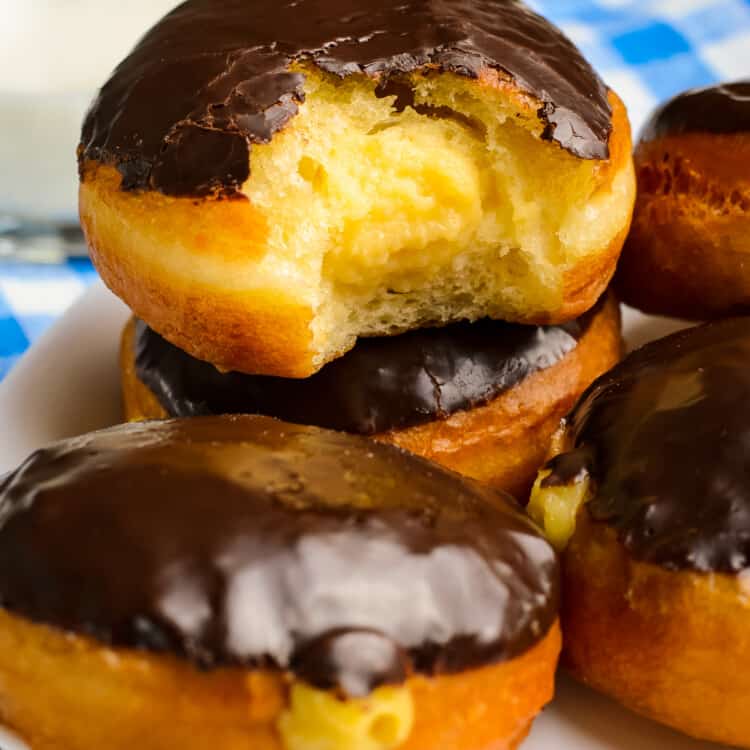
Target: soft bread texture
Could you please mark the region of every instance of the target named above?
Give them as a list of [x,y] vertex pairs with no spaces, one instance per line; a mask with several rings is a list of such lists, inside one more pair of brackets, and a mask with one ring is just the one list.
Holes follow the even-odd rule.
[[[539,468],[546,458],[551,439],[563,418],[590,384],[619,361],[622,351],[619,305],[611,294],[594,316],[587,330],[574,349],[555,365],[532,374],[520,383],[483,406],[455,413],[446,419],[377,435],[375,439],[393,444],[510,493],[520,500],[526,498]],[[134,321],[130,320],[123,333],[121,351],[122,392],[125,418],[131,421],[163,418],[168,416],[154,394],[137,376],[134,353]]]
[[228,370],[303,378],[352,347],[358,336],[389,335],[422,326],[485,317],[532,323],[561,322],[577,317],[596,302],[611,278],[630,223],[635,190],[629,126],[624,106],[613,92],[609,97],[614,110],[609,161],[583,160],[542,139],[542,127],[536,115],[540,103],[489,68],[475,81],[451,74],[411,75],[414,104],[399,111],[396,96],[376,97],[376,81],[360,75],[341,80],[306,67],[306,100],[297,116],[267,144],[252,148],[251,175],[243,187],[244,200],[174,198],[151,191],[124,192],[116,169],[91,161],[83,164],[80,197],[81,217],[94,261],[106,284],[157,332],[192,355]]
[[[284,750],[275,724],[287,704],[290,678],[282,673],[234,668],[202,671],[170,656],[107,648],[86,638],[73,635],[0,611],[0,721],[19,733],[36,750],[91,750],[96,747],[111,750],[216,750]],[[458,674],[434,678],[414,677],[407,682],[414,704],[414,727],[402,750],[513,750],[525,736],[533,719],[553,695],[555,669],[560,648],[560,631],[556,622],[545,638],[515,660]]]
[[564,664],[581,681],[611,696],[633,710],[695,737],[742,747],[750,747],[750,715],[747,710],[747,697],[750,693],[750,606],[745,577],[682,571],[676,572],[633,560],[617,539],[615,531],[606,525],[592,523],[583,509],[579,514],[576,530],[563,557],[563,596]]
[[698,320],[750,311],[750,141],[747,134],[725,135],[696,133],[669,136],[639,145],[635,155],[638,179],[638,195],[632,230],[626,244],[616,278],[617,290],[625,302],[647,312]]

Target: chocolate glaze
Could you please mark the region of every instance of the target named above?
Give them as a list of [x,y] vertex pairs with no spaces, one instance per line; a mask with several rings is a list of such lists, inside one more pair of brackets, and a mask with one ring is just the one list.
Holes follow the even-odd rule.
[[658,109],[649,120],[641,134],[641,142],[648,142],[667,136],[691,133],[732,134],[750,131],[750,81],[740,81],[685,92],[672,99]]
[[249,152],[252,143],[265,143],[293,117],[304,100],[304,73],[288,69],[291,63],[304,60],[340,78],[356,74],[374,76],[385,87],[392,78],[418,70],[444,70],[474,79],[487,67],[504,71],[523,89],[542,102],[537,116],[545,125],[544,137],[555,141],[575,155],[588,159],[607,158],[612,117],[606,88],[572,43],[557,29],[516,0],[346,0],[188,0],[159,22],[115,71],[94,102],[84,124],[79,155],[81,162],[92,159],[116,165],[123,175],[123,189],[149,188],[176,195],[205,195],[218,190],[233,195],[249,176]]
[[213,365],[195,359],[161,337],[140,320],[136,322],[135,347],[136,371],[139,379],[148,386],[168,414],[173,417],[233,413],[260,413],[294,422],[367,435],[421,424],[485,404],[535,372],[553,366],[573,350],[588,327],[593,313],[562,326],[534,327],[489,320],[455,324],[442,328],[416,330],[397,336],[358,340],[357,346],[306,380],[219,372]]
[[574,442],[574,451],[553,460],[547,486],[568,484],[587,471],[594,481],[595,496],[587,505],[591,519],[615,526],[624,545],[635,558],[670,569],[735,573],[750,567],[750,341],[750,317],[729,319],[688,330],[651,344],[634,353],[591,386],[569,418],[570,435]]
[[558,455],[548,463],[544,468],[550,472],[541,480],[541,487],[546,488],[570,486],[590,478],[589,469],[592,463],[591,451],[584,446]]
[[0,605],[34,621],[91,636],[106,644],[176,653],[205,668],[232,664],[288,669],[313,684],[360,696],[383,682],[400,681],[414,671],[430,674],[456,672],[518,655],[544,636],[557,616],[557,566],[554,553],[512,499],[399,450],[361,438],[287,424],[263,417],[207,417],[121,426],[59,443],[34,454],[0,486]]

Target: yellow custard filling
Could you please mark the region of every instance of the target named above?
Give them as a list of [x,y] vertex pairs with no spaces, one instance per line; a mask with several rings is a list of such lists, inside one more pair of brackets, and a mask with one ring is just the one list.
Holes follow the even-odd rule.
[[318,690],[306,684],[297,682],[291,689],[289,707],[279,718],[278,729],[286,750],[393,750],[403,744],[410,735],[414,721],[414,711],[412,697],[408,687],[380,687],[366,697],[342,700],[330,692]]
[[575,531],[577,514],[582,505],[590,498],[591,482],[587,473],[571,485],[542,487],[543,482],[550,474],[551,470],[543,470],[539,474],[533,488],[530,501],[527,510],[532,519],[541,526],[550,542],[559,550],[564,549]]

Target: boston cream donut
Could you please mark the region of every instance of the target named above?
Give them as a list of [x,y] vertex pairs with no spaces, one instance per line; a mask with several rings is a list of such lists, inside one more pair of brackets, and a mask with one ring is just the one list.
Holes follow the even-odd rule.
[[750,567],[750,368],[750,318],[734,318],[682,332],[639,350],[593,386],[571,416],[560,446],[564,451],[542,472],[529,509],[561,547],[568,541],[563,560],[563,628],[567,666],[583,681],[611,695],[633,709],[694,736],[750,748],[750,715],[746,709],[750,686],[750,601],[747,584]]
[[657,111],[645,129],[635,153],[639,190],[633,227],[617,274],[618,290],[624,301],[645,311],[694,319],[707,319],[750,310],[750,127],[750,80],[683,93]]
[[511,499],[394,448],[363,439],[260,417],[204,418],[125,425],[62,442],[36,453],[0,484],[0,721],[19,732],[35,750],[175,750],[392,750],[492,750],[515,747],[551,694],[560,638],[557,622],[557,563],[554,551]]
[[624,108],[560,31],[515,0],[305,0],[188,0],[153,28],[107,81],[86,118],[79,150],[81,217],[94,261],[105,282],[152,328],[188,353],[224,370],[289,377],[306,377],[354,346],[357,337],[389,335],[424,326],[488,317],[528,323],[565,323],[589,309],[607,287],[629,226],[635,190],[629,126]]
[[361,339],[354,349],[305,380],[220,372],[212,365],[194,359],[139,321],[130,323],[124,333],[121,359],[125,417],[131,420],[229,413],[259,413],[291,421],[371,436],[392,443],[523,498],[527,497],[538,469],[547,455],[552,435],[587,386],[619,360],[621,344],[618,304],[608,295],[588,314],[568,324],[538,328],[489,320],[454,324],[440,329],[423,329],[392,337]]

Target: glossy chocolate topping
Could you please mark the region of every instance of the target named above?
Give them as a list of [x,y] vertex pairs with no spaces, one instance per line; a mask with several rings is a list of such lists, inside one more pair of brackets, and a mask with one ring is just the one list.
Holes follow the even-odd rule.
[[488,320],[455,324],[442,328],[416,330],[397,336],[358,340],[356,347],[305,380],[219,372],[213,365],[197,360],[161,337],[140,320],[136,322],[135,345],[136,371],[139,379],[149,387],[170,417],[233,413],[264,414],[294,422],[361,434],[371,434],[417,425],[482,405],[521,382],[532,373],[553,366],[573,350],[590,323],[590,314],[577,321],[558,327],[533,327]]
[[594,481],[595,497],[587,506],[591,519],[613,525],[627,549],[635,558],[671,569],[736,573],[750,566],[750,318],[734,318],[684,331],[642,348],[594,383],[571,415],[569,427],[576,449],[554,460],[546,485],[567,484],[587,470]]
[[294,61],[307,61],[339,78],[361,73],[378,78],[383,87],[394,77],[420,69],[444,70],[475,79],[487,66],[508,73],[520,87],[542,102],[538,115],[545,125],[545,135],[580,158],[607,158],[612,115],[605,86],[572,43],[553,26],[516,0],[189,0],[159,22],[120,65],[98,95],[84,123],[79,157],[115,164],[123,175],[123,189],[149,188],[176,195],[204,195],[219,189],[231,195],[248,179],[250,144],[268,142],[297,112],[304,99],[304,73],[289,70]]
[[750,81],[741,81],[701,89],[691,90],[679,95],[665,104],[656,111],[646,125],[641,135],[641,141],[646,142],[655,140],[662,137],[692,133],[730,134],[750,131]]
[[287,424],[263,417],[209,417],[121,426],[59,443],[34,454],[0,486],[0,605],[27,618],[119,646],[177,653],[206,668],[230,664],[287,668],[312,684],[360,696],[383,682],[398,682],[414,671],[428,673],[456,672],[518,655],[543,637],[557,616],[557,570],[555,554],[510,498],[399,450],[361,438]]

